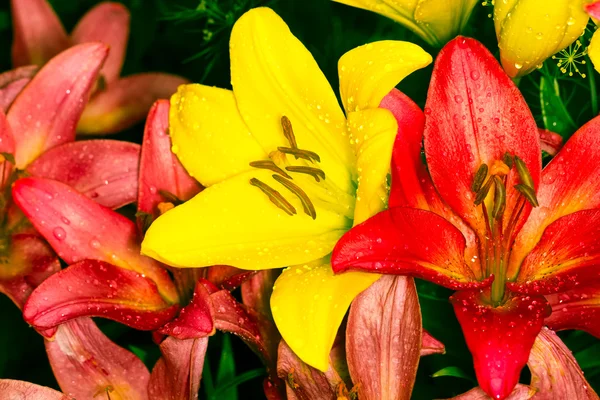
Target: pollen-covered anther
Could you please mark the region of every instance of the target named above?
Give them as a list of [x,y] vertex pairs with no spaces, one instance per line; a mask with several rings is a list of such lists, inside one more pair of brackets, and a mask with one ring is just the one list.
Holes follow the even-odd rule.
[[484,201],[488,194],[494,181],[494,180],[490,178],[487,181],[480,189],[477,193],[475,199],[474,203],[475,205],[479,205]]
[[320,169],[311,167],[301,166],[289,166],[285,168],[285,169],[290,172],[296,172],[306,174],[313,176],[316,181],[320,182],[321,179],[325,180],[326,177],[324,172]]
[[267,169],[277,173],[289,179],[294,179],[282,169],[276,165],[274,161],[270,160],[260,160],[262,161],[257,161],[251,162],[248,164],[252,167],[253,167],[261,169]]
[[278,175],[272,175],[273,179],[280,183],[299,198],[304,208],[304,212],[308,215],[313,219],[316,219],[316,210],[313,204],[310,199],[304,191],[298,186],[282,177]]
[[478,169],[475,175],[471,188],[473,192],[478,193],[481,188],[484,182],[488,172],[488,168],[487,164],[483,163]]
[[284,135],[290,144],[291,147],[295,149],[297,148],[297,145],[296,141],[291,122],[287,116],[282,116],[281,119],[281,123]]
[[[266,194],[271,202],[291,216],[297,214],[295,207],[290,203],[278,192],[274,189],[269,186],[256,178],[250,179],[250,184],[259,188],[262,192]],[[278,176],[277,174],[273,177]]]
[[496,219],[501,218],[505,210],[506,206],[506,189],[501,179],[496,175],[494,177],[495,192],[494,201],[494,206],[492,212],[492,217]]
[[308,150],[304,150],[296,148],[278,147],[277,149],[281,152],[285,154],[289,154],[295,156],[296,158],[300,158],[304,159],[308,161],[314,161],[321,162],[320,156],[316,153]]

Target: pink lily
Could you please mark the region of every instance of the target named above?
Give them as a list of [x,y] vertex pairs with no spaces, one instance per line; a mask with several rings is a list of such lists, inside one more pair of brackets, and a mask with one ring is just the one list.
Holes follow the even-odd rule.
[[[76,125],[108,53],[108,48],[98,42],[75,46],[58,55],[47,63],[19,93],[6,115],[0,110],[0,222],[1,236],[0,255],[3,261],[0,270],[0,291],[10,297],[17,306],[22,307],[32,290],[48,276],[60,269],[60,264],[52,250],[38,234],[14,205],[11,193],[11,183],[25,175],[51,177],[84,191],[97,202],[115,208],[134,201],[137,184],[137,172],[140,148],[136,144],[104,140],[100,141],[86,141],[74,143]],[[55,235],[62,236],[58,230]]]
[[161,98],[168,98],[178,87],[188,81],[178,76],[161,73],[142,73],[120,78],[121,69],[124,61],[129,33],[130,13],[122,4],[110,2],[100,3],[85,14],[69,36],[47,0],[11,0],[12,19],[14,24],[14,40],[12,50],[13,63],[15,67],[34,65],[42,66],[58,53],[74,45],[93,41],[107,44],[110,48],[110,53],[100,73],[100,80],[78,124],[77,131],[83,134],[106,134],[115,133],[132,126],[144,119],[154,101]]

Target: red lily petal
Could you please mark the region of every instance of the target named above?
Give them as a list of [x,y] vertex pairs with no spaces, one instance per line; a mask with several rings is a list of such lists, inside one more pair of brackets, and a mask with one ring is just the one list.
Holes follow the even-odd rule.
[[190,177],[177,158],[171,151],[171,141],[168,134],[170,105],[168,100],[159,100],[153,105],[148,114],[145,128],[140,166],[138,201],[138,210],[150,214],[155,218],[161,215],[157,207],[159,203],[169,201],[160,192],[164,191],[170,193],[182,201],[187,201],[201,190],[201,186],[194,179]]
[[272,320],[272,317],[270,303],[270,299],[275,282],[281,271],[270,269],[272,270],[267,270],[259,271],[242,284],[241,291],[242,300],[243,304],[258,312]]
[[72,398],[87,399],[106,398],[108,393],[113,398],[118,398],[134,400],[148,400],[147,387],[150,375],[144,364],[133,354],[117,345],[105,336],[90,318],[81,318],[61,325],[52,341],[45,341],[47,354],[54,374],[62,390]]
[[180,340],[171,337],[163,341],[160,346],[162,356],[155,365],[152,371],[148,388],[149,397],[153,399],[188,400],[197,399],[208,342],[208,338]]
[[71,398],[50,388],[41,386],[31,383],[22,381],[6,379],[0,379],[0,391],[4,400],[24,400],[28,399],[43,400],[71,400]]
[[336,370],[330,365],[328,370],[324,373],[302,362],[283,340],[279,345],[277,357],[277,373],[280,378],[285,380],[288,394],[288,399],[302,399],[337,400],[340,388],[345,388],[344,382]]
[[[505,400],[527,400],[533,398],[535,394],[535,390],[528,386],[520,384],[518,384],[512,392]],[[454,397],[449,400],[489,400],[490,398],[481,388],[477,387],[472,389],[467,392],[460,395]]]
[[34,288],[51,275],[60,270],[60,263],[55,254],[45,241],[35,235],[21,234],[11,236],[8,260],[0,266],[0,292],[5,293],[19,308],[23,308],[25,302],[30,295]]
[[47,0],[11,0],[12,21],[14,26],[12,53],[12,59],[14,67],[33,64],[41,66],[70,45],[67,34],[58,17]]
[[511,255],[508,278],[515,276],[523,260],[539,241],[546,227],[561,217],[578,211],[587,209],[600,208],[600,176],[597,172],[600,168],[600,117],[596,117],[581,128],[570,138],[561,150],[543,170],[542,177],[537,194],[539,206],[532,210],[529,218],[516,239]]
[[466,240],[465,258],[468,262],[469,267],[478,278],[482,278],[480,262],[478,258],[478,246],[477,239],[472,229],[467,226],[440,197],[434,186],[426,166],[423,161],[421,155],[425,116],[416,104],[400,91],[394,89],[382,100],[380,107],[390,110],[398,122],[398,131],[394,145],[392,159],[392,182],[389,203],[389,208],[398,207],[408,207],[432,211],[450,222],[461,231]]
[[432,212],[410,208],[396,207],[382,212],[355,227],[344,235],[336,244],[331,259],[333,270],[337,273],[349,270],[358,270],[388,274],[410,275],[428,280],[452,289],[472,288],[484,286],[490,282],[478,282],[464,260],[465,240],[460,231],[447,221]]
[[358,296],[353,302],[350,310],[346,332],[346,348],[348,365],[352,381],[358,385],[358,395],[361,399],[374,400],[410,399],[420,357],[422,329],[420,308],[413,279],[406,277],[382,276],[379,280]]
[[277,355],[277,348],[280,337],[273,323],[252,310],[237,302],[228,290],[221,290],[214,293],[210,296],[215,311],[214,315],[216,328],[222,331],[228,332],[240,337],[255,353],[261,357],[264,363],[271,374],[276,374],[275,364]]
[[422,339],[420,357],[435,354],[445,354],[446,350],[444,344],[435,338],[425,330],[423,328],[422,335]]
[[115,209],[136,201],[137,192],[140,146],[133,143],[111,140],[90,140],[67,143],[48,150],[35,160],[27,169],[30,175],[60,181],[91,198],[96,202],[107,207]]
[[48,278],[30,296],[23,310],[24,319],[39,330],[51,328],[78,317],[89,316],[108,318],[139,330],[155,330],[176,317],[179,306],[167,303],[160,295],[155,284],[149,279],[135,272],[123,269],[102,261],[85,260],[72,265]]
[[122,268],[135,271],[146,276],[156,283],[162,296],[174,304],[178,299],[175,288],[166,271],[153,259],[140,255],[139,238],[135,224],[125,217],[97,203],[66,185],[57,181],[39,178],[23,178],[14,183],[12,193],[16,203],[58,254],[68,264],[73,264],[83,259],[93,259],[108,262]]
[[30,65],[17,68],[0,74],[0,111],[7,112],[10,106],[16,97],[29,82],[38,70],[38,67],[34,65]]
[[[482,44],[473,39],[458,37],[446,45],[437,57],[427,99],[425,131],[425,149],[429,170],[434,183],[441,196],[452,208],[459,215],[483,237],[485,233],[485,223],[481,207],[475,207],[471,187],[476,172],[483,162],[490,166],[507,152],[521,158],[529,169],[536,188],[540,177],[541,162],[538,132],[535,122],[521,94],[493,56]],[[504,219],[510,218],[519,195],[513,187],[519,180],[514,167],[507,177],[507,201]],[[528,203],[522,217],[526,217],[531,208]]]
[[[0,152],[10,154],[14,154],[15,145],[14,141],[14,137],[10,126],[4,113],[0,109]],[[4,160],[0,162],[0,187],[4,188],[6,183],[10,176],[13,169],[14,165],[3,156]]]
[[516,282],[508,282],[508,289],[522,293],[548,294],[562,292],[583,284],[587,285],[600,282],[598,271],[600,263],[600,209],[580,211],[563,217],[550,224],[545,230],[538,244],[525,259],[519,272]]
[[561,293],[545,296],[552,309],[552,314],[545,320],[545,324],[553,330],[578,329],[583,330],[595,336],[600,338],[600,286],[595,285],[578,288]]
[[215,266],[211,266],[207,272],[207,280],[219,288],[231,291],[235,289],[252,276],[258,272],[254,271],[242,270],[235,267],[223,265],[219,265]]
[[187,80],[178,76],[160,73],[145,73],[130,76],[120,79],[108,85],[105,91],[96,93],[86,108],[77,127],[78,132],[86,134],[106,134],[115,133],[130,127],[144,119],[152,105],[158,99],[168,98],[176,91],[178,86],[188,83]]
[[518,382],[520,373],[527,362],[532,345],[543,324],[543,320],[547,309],[546,301],[543,297],[517,296],[510,299],[502,305],[495,308],[483,303],[479,291],[470,290],[455,293],[451,298],[457,318],[461,326],[468,346],[473,356],[475,370],[480,386],[487,394],[496,399],[504,399],[508,397]]
[[596,19],[600,19],[600,1],[595,1],[585,5],[584,7],[586,11],[591,17]]
[[210,294],[204,285],[200,281],[196,285],[192,298],[189,304],[181,310],[177,318],[167,323],[157,331],[159,333],[171,336],[179,340],[202,338],[214,334],[215,330],[213,318],[214,312],[212,301],[210,299]]
[[110,52],[101,72],[101,76],[109,83],[114,81],[119,78],[122,66],[124,61],[129,34],[130,14],[127,8],[121,4],[112,2],[102,2],[90,10],[81,18],[71,34],[72,42],[76,44],[90,42],[101,42],[109,46]]
[[16,166],[22,169],[47,149],[74,140],[76,124],[84,108],[98,76],[99,71],[108,53],[108,49],[105,45],[97,43],[89,43],[72,47],[50,60],[33,78],[14,101],[8,113],[8,120],[14,132],[20,132],[15,138],[16,144]]
[[597,400],[599,397],[589,385],[571,352],[555,333],[547,328],[543,328],[534,343],[528,363],[532,376],[532,385],[539,391],[534,398],[542,400],[560,399]]
[[563,138],[559,134],[552,132],[548,130],[539,128],[538,130],[539,134],[540,144],[541,149],[552,156],[555,156],[562,147],[563,145]]

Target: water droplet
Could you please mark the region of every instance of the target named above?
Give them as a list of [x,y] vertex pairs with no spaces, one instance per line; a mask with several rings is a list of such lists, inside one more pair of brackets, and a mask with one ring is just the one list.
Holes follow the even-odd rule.
[[55,227],[53,231],[53,234],[56,239],[60,241],[64,240],[66,237],[66,232],[63,228],[59,227]]

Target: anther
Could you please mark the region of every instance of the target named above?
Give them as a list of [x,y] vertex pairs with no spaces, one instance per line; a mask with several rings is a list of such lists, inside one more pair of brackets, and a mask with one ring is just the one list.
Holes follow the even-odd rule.
[[506,152],[503,157],[503,161],[509,168],[511,170],[514,164],[513,156],[510,153]]
[[490,190],[491,186],[494,181],[493,179],[488,179],[488,180],[484,186],[477,192],[474,203],[475,205],[479,205],[483,202]]
[[294,179],[282,169],[275,164],[272,160],[262,160],[260,161],[254,161],[249,163],[250,166],[253,167],[261,169],[267,169],[277,173],[289,179]]
[[526,165],[519,157],[515,156],[514,159],[516,168],[520,178],[521,183],[528,187],[532,189],[534,189],[534,185],[533,180],[529,171]]
[[295,148],[279,147],[278,148],[279,151],[285,154],[290,154],[296,157],[297,158],[301,158],[310,161],[314,161],[312,160],[319,162],[321,161],[319,155],[311,151],[307,150],[303,150]]
[[494,206],[492,212],[492,217],[496,219],[501,218],[505,210],[506,204],[506,189],[502,181],[498,176],[494,176],[495,192],[494,202]]
[[478,169],[476,173],[471,187],[472,191],[476,193],[480,190],[482,185],[484,182],[488,172],[488,167],[484,162]]
[[536,207],[540,206],[539,205],[535,191],[532,187],[530,187],[524,184],[519,184],[514,186],[515,189],[521,193],[532,206]]
[[283,178],[278,175],[273,175],[273,178],[284,186],[298,197],[303,205],[304,211],[306,214],[312,217],[312,219],[316,219],[316,211],[311,201],[304,191],[300,187],[289,181]]
[[287,171],[307,174],[313,176],[316,181],[320,183],[320,179],[326,180],[325,179],[326,177],[324,172],[320,169],[311,167],[301,166],[289,166],[285,168]]
[[283,130],[284,135],[290,144],[291,147],[295,149],[297,148],[297,145],[291,122],[288,117],[282,115],[281,119],[281,123]]
[[184,203],[181,199],[180,199],[174,194],[168,191],[164,190],[159,190],[158,192],[166,201],[167,202],[171,203],[176,206]]
[[[291,216],[297,214],[296,210],[291,203],[290,203],[278,192],[263,182],[255,178],[250,179],[250,184],[257,187],[264,193],[267,195],[270,201],[289,215]],[[277,174],[273,177],[278,176]]]

